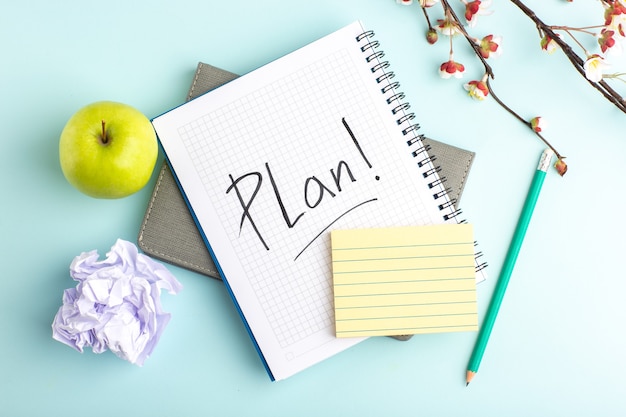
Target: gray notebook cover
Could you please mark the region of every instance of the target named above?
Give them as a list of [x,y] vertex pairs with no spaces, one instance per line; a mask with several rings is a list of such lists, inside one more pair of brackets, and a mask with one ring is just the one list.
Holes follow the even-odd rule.
[[[213,278],[220,279],[219,274],[189,211],[168,165],[165,161],[160,170],[159,175],[145,214],[138,237],[138,245],[146,254],[169,263],[197,272]],[[458,204],[474,157],[475,153],[430,139],[424,139],[424,144],[428,146],[430,156],[440,168],[439,176],[445,179],[450,199]],[[190,100],[237,77],[237,75],[204,63],[199,63],[187,97]]]

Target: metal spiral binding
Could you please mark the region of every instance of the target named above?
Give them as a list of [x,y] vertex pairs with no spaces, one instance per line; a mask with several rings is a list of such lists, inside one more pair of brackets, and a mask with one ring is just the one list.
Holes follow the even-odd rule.
[[[400,116],[395,120],[398,126],[409,125],[401,129],[403,136],[408,136],[407,145],[412,148],[412,156],[417,159],[417,167],[426,169],[422,172],[424,178],[434,178],[426,185],[434,191],[433,196],[435,200],[444,199],[445,201],[437,206],[439,210],[447,213],[443,215],[444,222],[454,218],[457,223],[466,223],[465,219],[457,219],[462,211],[456,208],[456,200],[449,199],[448,194],[451,188],[443,186],[447,178],[439,175],[441,168],[432,163],[437,159],[429,154],[431,146],[422,143],[423,135],[418,133],[419,124],[410,122],[415,119],[415,114],[408,111],[410,107],[408,103],[403,101],[405,93],[396,91],[400,86],[399,82],[392,80],[395,76],[394,71],[384,71],[390,67],[389,62],[382,60],[385,54],[382,50],[378,50],[380,43],[376,40],[372,39],[375,35],[374,31],[368,30],[357,36],[356,41],[363,44],[360,48],[361,52],[366,53],[366,62],[373,64],[370,68],[373,74],[378,74],[375,79],[378,84],[382,84],[381,93],[387,97],[386,101],[388,105],[392,106],[391,111],[394,116]],[[487,262],[480,263],[479,258],[482,257],[482,252],[476,252],[475,258],[476,262],[476,273],[487,267]]]
[[[480,259],[483,255],[483,251],[479,251],[475,253],[475,262],[477,266],[476,267],[475,271],[478,272],[482,271],[484,269],[488,266],[488,262],[481,262]],[[474,246],[477,246],[477,242],[474,242]]]
[[[361,44],[360,51],[366,54],[365,60],[373,65],[369,68],[373,74],[378,74],[375,79],[378,84],[382,84],[381,93],[388,96],[386,100],[387,104],[392,106],[391,111],[393,115],[398,117],[396,121],[397,125],[404,126],[401,131],[404,136],[408,136],[407,145],[412,148],[418,147],[412,151],[412,155],[416,158],[418,167],[426,169],[422,174],[426,179],[432,176],[433,180],[428,185],[430,189],[437,188],[446,180],[438,175],[440,168],[432,165],[435,159],[428,154],[429,148],[422,143],[423,136],[417,133],[419,125],[411,122],[415,119],[415,113],[409,112],[410,104],[404,101],[405,93],[396,91],[401,85],[396,81],[392,81],[395,75],[393,71],[386,71],[390,66],[389,62],[381,59],[385,56],[384,51],[377,49],[381,46],[378,41],[374,39],[375,33],[370,30],[362,33],[355,38]],[[454,209],[453,204],[449,203],[440,210],[450,209],[451,213],[445,215],[451,218],[459,214]],[[446,191],[443,189],[432,195],[437,200],[447,195]]]

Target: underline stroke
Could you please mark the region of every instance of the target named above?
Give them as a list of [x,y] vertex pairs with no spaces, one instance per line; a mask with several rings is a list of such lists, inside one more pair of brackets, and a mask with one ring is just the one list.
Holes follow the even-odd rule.
[[339,216],[317,234],[298,254],[294,259],[295,262],[303,252],[309,248],[318,238],[334,224],[338,221],[343,217],[352,211],[361,206],[378,200],[377,197],[369,200],[364,201],[349,209],[345,212]]

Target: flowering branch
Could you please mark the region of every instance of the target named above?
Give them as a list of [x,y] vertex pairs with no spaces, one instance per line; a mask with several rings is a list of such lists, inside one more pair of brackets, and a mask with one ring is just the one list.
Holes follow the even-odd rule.
[[[495,77],[492,67],[488,64],[487,59],[501,53],[501,38],[491,35],[478,39],[471,36],[465,27],[474,28],[478,16],[490,14],[491,0],[458,0],[465,6],[464,24],[450,5],[450,0],[418,0],[428,25],[427,41],[432,44],[436,43],[439,33],[450,37],[449,60],[440,65],[439,72],[442,78],[461,78],[466,69],[462,63],[454,61],[453,36],[460,35],[465,39],[484,67],[484,73],[482,79],[471,81],[463,85],[473,99],[484,100],[490,94],[501,107],[531,129],[539,139],[554,151],[557,156],[555,167],[561,176],[568,170],[564,158],[546,139],[541,132],[544,124],[543,118],[537,117],[527,120],[523,118],[495,94],[492,83]],[[604,24],[576,28],[567,26],[550,26],[545,23],[529,8],[520,0],[511,0],[536,26],[541,40],[540,45],[543,50],[550,52],[560,48],[573,66],[590,84],[621,111],[626,113],[626,102],[622,96],[608,84],[606,80],[616,80],[626,83],[626,73],[620,72],[606,74],[602,72],[607,65],[603,56],[598,53],[589,53],[575,35],[590,36],[596,38],[602,54],[620,50],[618,40],[626,39],[626,0],[599,0],[604,10]],[[427,9],[441,2],[444,18],[437,21],[436,27],[432,26]],[[573,41],[571,46],[558,33],[567,35]],[[410,5],[414,0],[395,0],[399,3]],[[585,55],[579,56],[572,47],[581,49]]]
[[[495,76],[491,67],[487,62],[483,54],[478,45],[475,41],[468,33],[461,23],[458,17],[452,8],[447,0],[442,0],[442,4],[446,14],[450,16],[458,27],[459,32],[461,33],[468,42],[468,43],[482,63],[485,69],[487,76],[493,79]],[[425,13],[427,13],[425,7],[421,6]]]
[[[534,22],[541,36],[555,42],[560,48],[574,67],[587,81],[592,86],[599,91],[602,95],[619,109],[626,114],[626,102],[623,97],[610,86],[602,77],[598,80],[590,79],[588,72],[585,68],[585,64],[596,62],[600,58],[599,55],[591,54],[585,50],[579,42],[572,36],[574,40],[585,52],[587,56],[586,61],[574,52],[570,45],[561,38],[554,30],[564,30],[571,35],[570,31],[572,28],[561,26],[550,26],[546,24],[529,8],[521,0],[509,0],[514,4],[528,17]],[[605,13],[607,20],[611,17],[611,8],[615,9],[615,13],[620,16],[626,13],[623,4],[616,0],[601,0],[603,4],[607,7],[608,13]],[[619,78],[622,74],[615,74],[606,78]],[[590,29],[597,27],[593,26],[579,29]],[[612,39],[612,34],[609,35],[607,39]],[[589,34],[595,36],[594,32]],[[605,26],[599,26],[601,29]],[[605,30],[605,37],[607,33]]]
[[[448,0],[441,0],[445,17],[444,21],[440,23],[440,27],[453,27],[455,31],[448,31],[451,35],[455,32],[462,35],[481,62],[484,68],[484,74],[481,80],[470,81],[465,87],[473,98],[481,100],[485,98],[490,94],[499,105],[518,120],[531,129],[536,136],[547,146],[552,149],[557,157],[557,162],[555,166],[560,175],[564,175],[568,168],[564,161],[565,157],[550,143],[546,139],[541,133],[540,118],[536,117],[528,121],[507,105],[496,95],[490,80],[495,79],[494,71],[487,61],[488,57],[500,47],[494,40],[493,35],[489,35],[481,40],[476,39],[470,36]],[[466,6],[465,18],[470,22],[482,11],[481,6],[488,6],[490,1],[473,1],[468,3],[462,0]],[[448,73],[451,69],[463,67],[453,61],[453,52],[451,47],[449,62],[445,63]],[[430,6],[424,1],[420,1],[423,12],[427,16],[426,8],[432,6],[435,2],[430,2]],[[454,75],[458,77],[464,71],[455,71]],[[450,41],[452,45],[452,35]],[[448,77],[442,74],[444,78]]]
[[[461,25],[458,17],[447,0],[441,0],[445,13],[450,15],[450,16],[458,25],[459,30],[482,63],[485,70],[485,74],[482,82],[484,82],[487,88],[487,90],[498,104],[518,120],[527,126],[543,141],[545,145],[552,149],[557,157],[557,161],[562,161],[565,157],[560,154],[555,147],[550,144],[541,133],[541,129],[537,129],[533,124],[533,120],[528,121],[523,118],[516,112],[503,102],[496,94],[491,84],[490,79],[495,79],[495,75],[492,68],[487,62],[477,42],[470,36],[465,28]],[[560,175],[564,175],[567,168],[565,164],[565,171]]]

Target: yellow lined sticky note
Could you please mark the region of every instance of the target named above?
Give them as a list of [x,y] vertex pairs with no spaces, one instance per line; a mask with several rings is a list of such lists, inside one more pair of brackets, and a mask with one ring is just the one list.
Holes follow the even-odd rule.
[[442,225],[369,229],[335,230],[331,233],[336,332],[337,337],[386,336],[427,333],[465,331],[478,330],[476,297],[473,230],[470,224],[442,224]]

